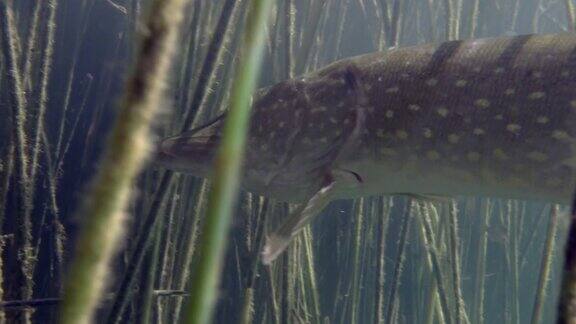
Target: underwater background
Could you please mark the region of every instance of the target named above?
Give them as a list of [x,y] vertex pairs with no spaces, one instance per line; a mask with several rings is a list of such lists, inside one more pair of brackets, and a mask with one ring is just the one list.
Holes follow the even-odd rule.
[[[554,322],[566,225],[566,208],[542,203],[461,196],[452,202],[433,203],[399,195],[334,201],[269,268],[258,261],[263,235],[286,216],[289,205],[242,192],[236,208],[213,323],[547,323]],[[117,112],[124,85],[142,32],[148,0],[4,0],[0,10],[0,261],[0,320],[9,323],[52,323],[57,321],[57,307],[82,216],[77,210],[93,176]],[[574,0],[276,0],[268,23],[264,62],[259,85],[263,87],[318,68],[345,57],[391,48],[448,40],[509,35],[574,31],[576,12]],[[123,241],[106,281],[107,291],[97,314],[96,323],[177,323],[188,296],[188,279],[198,255],[196,246],[210,182],[148,166],[135,183]],[[248,7],[246,0],[192,0],[185,13],[185,20],[166,98],[154,126],[157,138],[174,135],[186,125],[199,126],[226,109]],[[16,48],[16,68],[9,69],[7,59],[9,42]],[[25,172],[30,182],[21,181],[20,163],[25,156],[29,163]],[[20,130],[26,135],[27,149],[21,152],[17,135]],[[23,88],[14,96],[13,77],[18,77]],[[18,192],[28,189],[31,199],[25,203]]]

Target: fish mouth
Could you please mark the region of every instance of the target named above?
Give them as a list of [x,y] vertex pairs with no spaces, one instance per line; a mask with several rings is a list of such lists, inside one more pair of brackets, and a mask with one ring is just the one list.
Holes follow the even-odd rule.
[[160,143],[159,152],[171,157],[178,158],[185,156],[192,156],[196,155],[200,157],[205,154],[211,154],[215,146],[216,139],[212,136],[200,136],[198,137],[187,138],[177,137],[167,138]]

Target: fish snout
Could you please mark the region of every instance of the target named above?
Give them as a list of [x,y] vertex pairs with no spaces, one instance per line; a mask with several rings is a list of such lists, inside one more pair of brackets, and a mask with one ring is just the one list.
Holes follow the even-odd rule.
[[167,138],[161,141],[157,147],[155,159],[156,164],[176,171],[188,173],[198,176],[204,177],[209,173],[218,143],[217,136],[183,136],[181,135]]

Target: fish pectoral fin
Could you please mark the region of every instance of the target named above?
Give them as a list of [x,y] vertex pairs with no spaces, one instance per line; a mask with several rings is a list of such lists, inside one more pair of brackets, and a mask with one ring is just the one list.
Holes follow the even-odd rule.
[[341,186],[348,186],[357,184],[358,180],[356,175],[346,170],[333,170],[329,175],[325,184],[304,203],[294,210],[280,226],[276,231],[266,236],[265,246],[262,251],[262,261],[266,266],[276,259],[288,246],[296,234],[327,206],[329,202],[333,200],[337,188]]
[[332,195],[336,182],[332,181],[323,187],[318,191],[305,203],[299,206],[292,212],[276,231],[266,236],[265,246],[262,251],[262,261],[266,266],[274,260],[287,248],[295,235],[319,213],[332,199]]

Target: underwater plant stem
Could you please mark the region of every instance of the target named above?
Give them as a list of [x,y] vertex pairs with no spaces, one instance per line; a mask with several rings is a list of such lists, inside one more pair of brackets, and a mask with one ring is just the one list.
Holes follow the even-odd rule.
[[520,312],[519,311],[519,281],[518,264],[518,226],[517,222],[518,218],[518,205],[516,201],[508,200],[506,217],[508,225],[509,248],[507,250],[508,258],[508,269],[510,272],[510,288],[511,298],[509,298],[511,308],[510,310],[512,323],[519,323]]
[[[14,161],[14,144],[11,142],[6,149],[6,154],[3,155],[3,158],[0,162],[2,165],[0,168],[0,228],[3,228],[6,212],[6,205],[7,197],[10,187],[10,180],[12,176]],[[4,269],[4,262],[3,258],[0,258],[0,300],[4,300]],[[5,244],[4,239],[0,239],[0,255],[3,255],[4,246]],[[4,310],[0,310],[0,323],[5,323],[5,314]]]
[[444,0],[444,4],[446,19],[446,40],[453,40],[454,38],[454,28],[455,22],[454,15],[453,11],[454,11],[452,0]]
[[299,75],[305,72],[306,67],[309,63],[309,57],[311,52],[312,46],[315,42],[315,38],[321,20],[320,18],[328,1],[324,0],[318,0],[316,1],[310,2],[310,8],[307,17],[306,28],[304,28],[301,43],[302,45],[298,51],[298,55],[296,57],[294,74]]
[[[26,124],[26,100],[18,62],[20,61],[18,52],[17,33],[12,7],[13,0],[0,1],[0,38],[1,42],[0,48],[8,76],[8,93],[12,109],[11,114],[12,119],[15,156],[14,171],[16,178],[15,182],[18,214],[14,216],[19,224],[20,230],[15,236],[15,244],[18,248],[20,266],[19,273],[15,274],[14,286],[20,289],[19,296],[24,299],[31,298],[33,291],[33,274],[32,270],[34,262],[31,227],[32,229],[30,194],[30,184],[27,172],[28,168]],[[26,310],[24,317],[26,322],[30,322],[31,312]]]
[[466,313],[461,287],[461,265],[459,252],[460,240],[458,230],[458,219],[456,203],[455,202],[451,202],[449,207],[450,211],[449,221],[450,245],[451,260],[454,290],[454,295],[456,306],[456,323],[459,324],[468,322],[468,317]]
[[[355,207],[354,224],[354,232],[353,242],[352,261],[354,265],[361,265],[360,255],[361,253],[360,249],[362,244],[363,220],[367,203],[367,198],[360,198],[355,203],[356,209]],[[361,266],[357,266],[352,269],[351,298],[351,309],[350,311],[351,323],[358,323],[359,312],[358,308],[360,299],[359,295],[361,290],[360,276]]]
[[378,197],[378,203],[380,211],[378,215],[378,248],[377,271],[376,283],[377,281],[375,308],[376,306],[375,317],[376,317],[375,322],[378,324],[384,324],[384,312],[385,298],[384,294],[385,288],[385,271],[386,241],[390,216],[390,212],[393,206],[393,198]]
[[570,221],[568,233],[564,250],[564,262],[561,287],[558,305],[556,323],[559,324],[576,323],[576,191],[573,197]]
[[555,248],[556,233],[558,225],[558,220],[559,206],[555,205],[552,209],[549,219],[548,229],[540,268],[540,272],[538,281],[538,285],[534,302],[531,324],[537,324],[542,322],[542,312],[545,300],[547,287],[550,280],[550,275]]
[[473,38],[477,36],[478,25],[478,21],[480,4],[480,0],[473,0],[473,3],[471,9],[470,18],[470,28],[468,38]]
[[345,28],[345,24],[347,16],[349,5],[349,0],[341,0],[341,4],[337,18],[337,29],[335,37],[334,48],[332,52],[331,60],[335,60],[341,56],[341,46],[343,35]]
[[[32,148],[32,158],[30,166],[30,177],[31,189],[33,189],[36,181],[36,175],[38,171],[38,157],[41,150],[41,135],[44,131],[44,122],[46,110],[46,106],[48,101],[48,85],[52,69],[52,65],[54,50],[56,23],[56,19],[55,19],[58,6],[58,0],[49,0],[47,5],[49,9],[49,15],[47,23],[47,34],[46,43],[44,51],[44,58],[42,63],[41,72],[42,77],[41,82],[38,113],[36,118],[34,140]],[[35,195],[32,191],[32,197]]]
[[[128,260],[127,265],[117,292],[115,299],[108,316],[107,323],[120,323],[123,311],[127,304],[132,293],[132,288],[136,280],[136,272],[140,269],[146,254],[152,242],[148,233],[142,233],[136,238],[136,242],[133,253]],[[161,179],[147,216],[144,221],[141,228],[149,229],[154,228],[160,217],[160,210],[167,196],[164,192],[169,192],[173,182],[173,173],[170,171],[166,171]]]
[[[203,212],[206,204],[206,200],[208,189],[208,185],[207,181],[203,181],[199,186],[199,191],[197,195],[195,206],[200,206],[195,209],[194,214],[190,223],[188,234],[183,240],[181,235],[179,240],[183,242],[182,246],[184,251],[184,257],[180,265],[182,269],[180,274],[175,280],[177,289],[185,290],[189,277],[190,265],[193,259],[194,253],[196,250],[196,246],[198,233],[198,229],[201,218],[200,216]],[[181,300],[177,300],[175,307],[175,318],[180,318],[183,301]],[[183,223],[188,225],[188,222]]]
[[241,163],[243,156],[250,113],[250,99],[256,85],[260,70],[262,58],[266,24],[273,1],[269,0],[253,0],[250,4],[238,70],[231,92],[230,109],[224,125],[223,136],[215,158],[213,184],[208,196],[206,217],[199,244],[199,253],[198,261],[195,265],[191,285],[191,297],[184,316],[184,323],[206,324],[211,320],[219,279],[223,264],[228,232],[231,223],[232,209],[238,191]]
[[154,287],[158,265],[160,247],[160,243],[163,238],[162,234],[162,230],[164,226],[164,217],[158,222],[157,222],[152,234],[154,237],[154,243],[153,248],[149,253],[149,262],[148,271],[145,275],[141,289],[143,290],[143,303],[139,323],[146,324],[151,323],[154,294]]
[[424,230],[424,238],[423,242],[426,248],[428,256],[431,261],[433,271],[432,272],[437,285],[441,308],[445,319],[445,323],[452,323],[448,301],[448,297],[444,283],[444,275],[442,270],[440,257],[437,246],[434,233],[433,234],[432,222],[430,218],[430,210],[434,213],[435,219],[438,219],[435,208],[428,203],[424,203],[424,208],[420,207],[420,204],[417,205]]
[[223,44],[229,40],[232,28],[228,27],[233,25],[231,23],[242,1],[230,0],[226,0],[223,5],[217,24],[212,34],[201,69],[198,75],[198,80],[194,89],[190,105],[185,113],[182,129],[187,130],[192,127],[193,123],[198,119],[204,115],[204,107],[210,92],[211,87],[213,87],[218,69],[222,63],[224,50]]
[[[217,25],[212,34],[212,38],[207,49],[207,53],[198,76],[198,80],[195,87],[190,106],[185,114],[184,122],[180,130],[182,132],[187,130],[192,127],[197,109],[206,101],[206,97],[212,84],[208,81],[215,80],[209,76],[215,73],[221,59],[218,53],[223,46],[225,35],[229,33],[232,25],[231,20],[235,12],[242,1],[228,0],[223,5]],[[136,273],[140,268],[150,244],[149,234],[143,233],[136,238],[136,244],[131,256],[129,257],[128,266],[125,271],[120,282],[117,297],[111,309],[108,319],[108,323],[116,323],[121,319],[122,313],[127,303],[135,282]],[[155,192],[153,201],[143,222],[143,228],[153,228],[158,220],[162,216],[159,211],[161,206],[164,202],[171,186],[173,182],[174,172],[168,170],[163,173]],[[197,5],[193,10],[200,10]]]
[[391,20],[391,38],[389,46],[399,47],[402,33],[402,29],[404,10],[407,1],[403,0],[404,1],[395,1],[393,5]]
[[160,104],[165,86],[165,82],[176,47],[178,32],[186,0],[155,0],[150,5],[150,15],[146,23],[148,33],[143,37],[133,74],[127,82],[126,94],[110,137],[100,170],[96,176],[82,210],[83,226],[77,243],[75,256],[72,262],[64,287],[64,299],[60,309],[60,323],[69,324],[88,323],[91,319],[98,301],[101,296],[109,262],[123,233],[122,229],[126,213],[125,209],[130,197],[132,183],[140,170],[148,153],[148,135],[150,125]]
[[488,238],[488,229],[490,224],[491,210],[491,199],[482,199],[480,207],[480,216],[482,221],[479,232],[479,238],[477,248],[476,275],[474,287],[475,294],[473,312],[474,310],[474,316],[472,319],[472,323],[484,324],[484,311],[485,289],[486,258]]
[[286,69],[285,76],[288,78],[292,78],[294,75],[294,48],[295,28],[295,24],[296,14],[294,4],[294,0],[284,0],[284,12],[285,22],[284,35],[286,62]]
[[417,203],[411,199],[407,199],[405,210],[402,216],[403,218],[399,238],[394,271],[392,279],[392,287],[389,295],[385,323],[393,323],[392,320],[394,316],[394,304],[397,303],[398,296],[397,295],[400,284],[400,279],[404,266],[404,262],[406,258],[405,253],[408,237],[409,230],[413,213],[412,206]]
[[566,12],[570,31],[575,31],[576,29],[576,9],[574,5],[573,0],[565,0],[566,8]]
[[243,304],[242,311],[240,319],[240,323],[244,324],[248,324],[252,323],[254,312],[254,308],[253,304],[254,300],[255,285],[260,259],[259,255],[264,241],[264,233],[267,216],[269,213],[270,200],[267,198],[262,198],[256,206],[260,206],[257,213],[251,213],[250,217],[254,217],[251,215],[257,215],[255,232],[254,235],[255,236],[253,244],[250,244],[251,250],[250,263],[246,277],[246,287],[244,291]]
[[37,1],[35,5],[31,23],[29,27],[30,33],[27,38],[28,40],[26,48],[24,60],[23,79],[24,77],[23,84],[27,90],[31,90],[31,80],[30,80],[32,73],[31,73],[33,58],[36,52],[36,47],[38,39],[38,34],[40,13],[45,1]]

